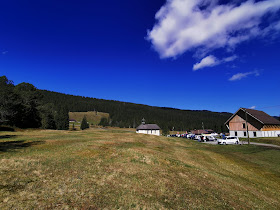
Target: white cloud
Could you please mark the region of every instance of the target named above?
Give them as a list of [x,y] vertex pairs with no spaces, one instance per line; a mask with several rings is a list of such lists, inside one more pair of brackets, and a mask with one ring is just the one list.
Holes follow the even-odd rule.
[[214,56],[210,55],[211,56],[208,56],[202,59],[201,62],[197,63],[193,65],[193,70],[195,71],[202,68],[214,66],[219,64],[219,61]]
[[253,106],[248,109],[256,109],[256,106]]
[[152,30],[148,31],[147,39],[151,42],[154,48],[159,54],[161,58],[175,57],[187,51],[191,50],[200,51],[206,53],[218,48],[223,48],[234,49],[236,45],[242,42],[258,36],[263,36],[269,32],[280,32],[279,20],[273,21],[264,28],[260,27],[263,22],[263,17],[268,14],[275,14],[280,8],[280,0],[269,0],[256,2],[252,0],[247,0],[241,4],[240,1],[230,1],[226,4],[219,4],[219,0],[167,0],[167,3],[156,13],[155,17],[157,21]]
[[259,76],[259,72],[256,70],[257,71],[253,71],[244,73],[238,73],[232,76],[229,80],[229,81],[233,81],[240,80],[244,78],[245,78],[250,75]]
[[229,62],[233,61],[238,58],[236,55],[232,55],[234,56],[227,57],[222,60],[225,62]]
[[228,57],[224,58],[220,60],[214,56],[212,55],[210,55],[204,58],[199,62],[193,65],[193,70],[195,71],[199,69],[201,69],[207,67],[212,67],[218,65],[222,63],[230,62],[233,61],[238,58],[236,55],[235,55]]

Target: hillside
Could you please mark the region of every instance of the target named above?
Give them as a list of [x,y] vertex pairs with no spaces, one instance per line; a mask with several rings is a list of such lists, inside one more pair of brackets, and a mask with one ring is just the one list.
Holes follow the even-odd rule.
[[82,131],[27,130],[15,132],[0,132],[0,172],[0,209],[146,209],[280,209],[280,150],[244,145],[209,145],[179,138],[172,138],[153,136],[128,132],[122,129],[107,130],[103,129],[91,129]]
[[70,95],[44,90],[40,90],[40,91],[44,97],[43,99],[44,103],[52,103],[58,105],[66,105],[71,112],[80,112],[95,111],[109,113],[111,120],[111,126],[124,127],[135,127],[139,125],[143,117],[145,118],[147,123],[157,123],[162,129],[177,130],[182,130],[201,129],[203,121],[204,128],[214,129],[217,132],[224,132],[227,130],[223,123],[231,116],[231,113],[225,113],[213,112],[205,110],[200,111],[198,110],[183,110],[171,108],[150,106],[146,105],[123,102],[110,100],[106,100],[86,97]]
[[86,116],[87,121],[91,124],[96,125],[100,123],[101,118],[109,118],[109,114],[107,113],[100,112],[94,111],[90,111],[88,112],[69,112],[69,119],[73,119],[77,121],[77,122],[81,122],[84,116]]

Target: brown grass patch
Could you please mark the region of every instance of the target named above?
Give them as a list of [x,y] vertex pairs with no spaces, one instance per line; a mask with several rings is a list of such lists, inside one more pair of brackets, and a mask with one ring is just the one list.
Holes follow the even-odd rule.
[[[180,209],[201,208],[220,209],[231,208],[240,209],[249,208],[276,209],[280,208],[280,158],[280,151],[267,148],[261,148],[253,146],[220,146],[200,144],[184,139],[153,136],[137,134],[119,129],[110,130],[98,129],[91,129],[84,131],[71,132],[67,131],[47,131],[33,130],[22,132],[16,132],[9,138],[0,140],[4,142],[14,141],[33,142],[41,141],[43,143],[22,148],[0,152],[0,209],[27,209],[31,208],[50,209],[86,209],[90,208],[107,209],[129,209],[133,208],[160,209]],[[8,132],[1,135],[12,135]]]

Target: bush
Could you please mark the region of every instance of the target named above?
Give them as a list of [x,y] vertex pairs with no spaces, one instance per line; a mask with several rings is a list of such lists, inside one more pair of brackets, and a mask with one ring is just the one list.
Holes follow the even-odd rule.
[[104,126],[102,127],[109,126],[109,123],[107,118],[103,117],[102,117],[100,122],[99,125]]

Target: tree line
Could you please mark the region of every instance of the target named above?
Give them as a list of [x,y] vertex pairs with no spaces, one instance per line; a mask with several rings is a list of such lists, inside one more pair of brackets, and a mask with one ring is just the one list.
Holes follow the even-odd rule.
[[135,128],[141,124],[141,120],[145,117],[146,123],[151,123],[158,124],[164,130],[181,130],[181,131],[197,129],[202,129],[202,122],[205,128],[212,129],[217,132],[224,132],[228,129],[224,126],[224,122],[231,116],[231,113],[219,112],[213,112],[205,110],[184,110],[162,107],[157,107],[140,104],[131,103],[112,100],[106,100],[100,99],[66,94],[44,90],[40,90],[36,88],[31,84],[27,83],[21,83],[15,86],[12,81],[7,79],[7,77],[3,76],[0,79],[0,125],[3,124],[25,128],[63,129],[69,129],[69,120],[68,111],[75,112],[97,111],[109,113],[109,119],[105,118],[101,120],[100,125],[131,128]]
[[213,112],[205,110],[184,110],[162,107],[157,107],[139,104],[118,101],[112,100],[108,100],[72,95],[55,92],[44,90],[39,90],[44,96],[43,100],[45,104],[52,102],[56,104],[66,104],[70,111],[76,112],[95,111],[105,112],[111,114],[109,119],[103,118],[99,125],[131,128],[135,128],[141,124],[141,120],[145,117],[146,123],[154,123],[159,125],[164,130],[181,130],[181,131],[197,129],[202,129],[202,123],[204,124],[204,128],[215,130],[217,132],[225,132],[229,130],[224,126],[225,121],[233,114],[224,112]]
[[51,129],[68,130],[69,126],[68,107],[65,105],[56,105],[51,102],[45,103],[43,99],[43,94],[35,87],[31,84],[23,82],[17,85],[13,85],[13,81],[9,80],[6,76],[0,76],[0,126],[3,125],[15,126],[21,128],[36,128]]

